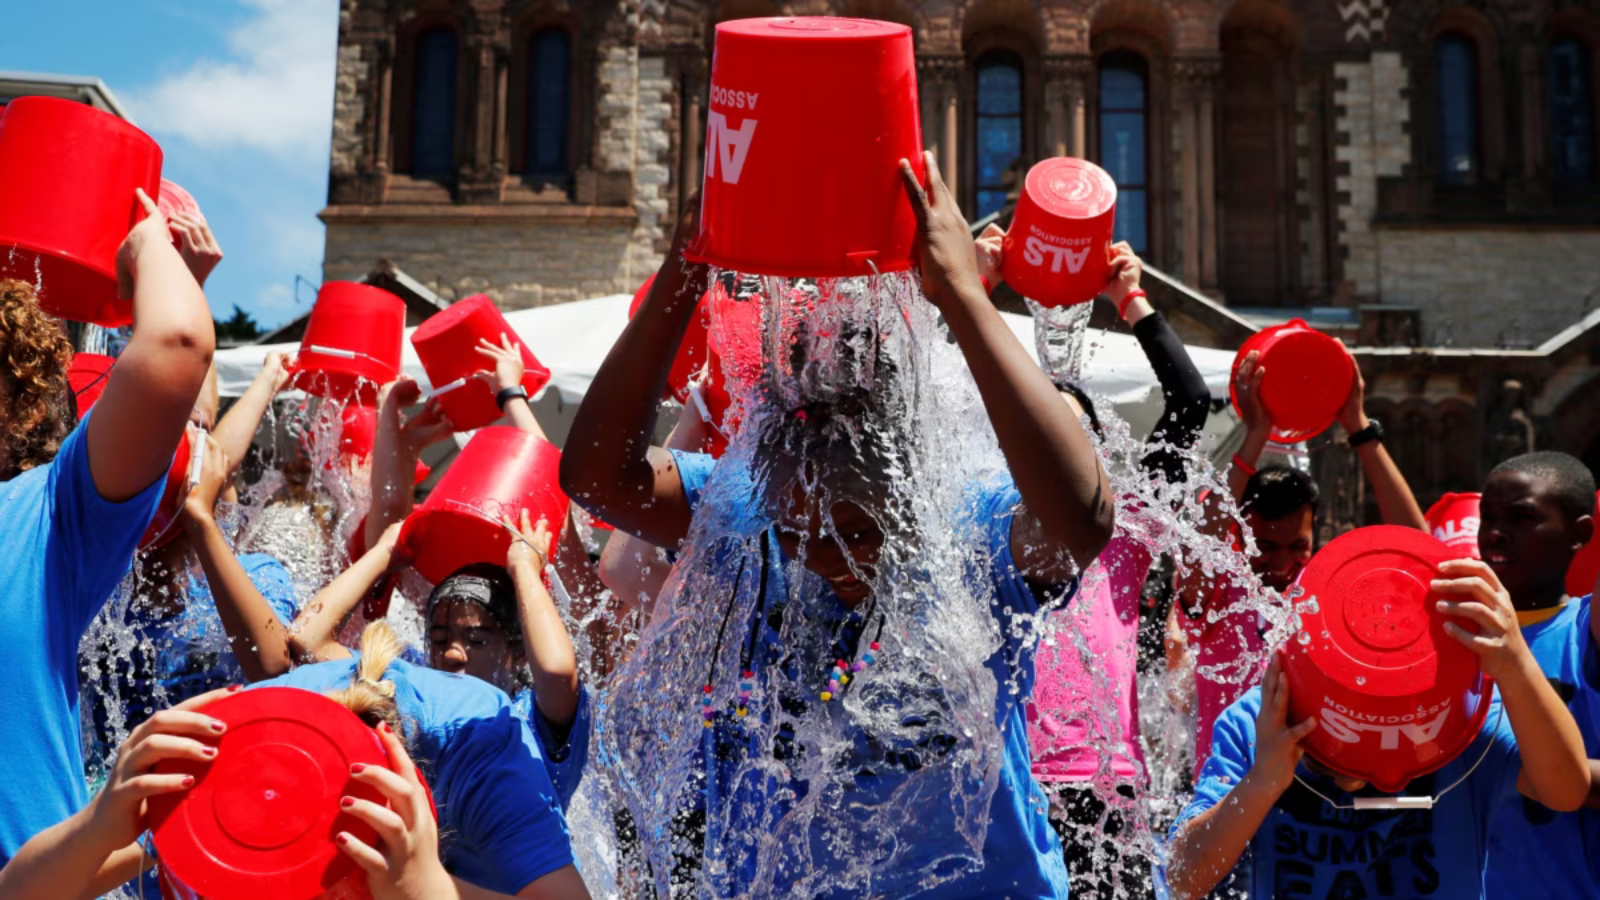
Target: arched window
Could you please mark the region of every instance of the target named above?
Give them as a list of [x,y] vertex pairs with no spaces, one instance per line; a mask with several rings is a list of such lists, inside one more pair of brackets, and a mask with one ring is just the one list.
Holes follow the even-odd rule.
[[454,169],[455,116],[458,46],[455,32],[447,27],[435,27],[421,33],[417,38],[414,104],[412,122],[412,174],[421,177],[435,177],[449,175]]
[[526,99],[526,138],[523,168],[525,174],[544,177],[563,177],[570,174],[568,155],[571,87],[571,36],[565,29],[547,28],[532,34],[528,44]]
[[1003,208],[1010,190],[1004,179],[1007,172],[1016,168],[1022,156],[1023,132],[1022,65],[1017,55],[1003,51],[992,51],[981,56],[977,64],[976,118],[977,172],[976,182],[977,218],[982,218]]
[[1146,153],[1147,143],[1147,66],[1142,56],[1131,52],[1117,52],[1102,56],[1098,71],[1099,161],[1117,184],[1118,194],[1114,239],[1128,242],[1137,254],[1148,251],[1148,177]]
[[1556,179],[1564,181],[1592,181],[1595,173],[1595,136],[1594,111],[1590,84],[1591,64],[1588,46],[1576,38],[1566,37],[1557,40],[1551,47],[1549,65],[1551,149],[1553,168]]
[[1480,165],[1479,120],[1479,63],[1477,49],[1467,36],[1447,32],[1436,39],[1436,73],[1439,131],[1439,177],[1444,184],[1461,185],[1475,184],[1479,179]]

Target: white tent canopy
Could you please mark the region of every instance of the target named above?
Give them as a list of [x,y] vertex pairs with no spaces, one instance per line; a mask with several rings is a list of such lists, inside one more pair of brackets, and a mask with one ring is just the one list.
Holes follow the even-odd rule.
[[[553,374],[545,395],[556,394],[555,404],[540,404],[568,413],[581,402],[601,363],[627,322],[631,296],[618,295],[507,313],[505,317],[520,339]],[[1109,399],[1136,432],[1149,431],[1159,415],[1161,404],[1156,378],[1136,340],[1128,335],[1092,330],[1086,335],[1086,387],[1092,394]],[[299,349],[297,344],[246,345],[221,351],[215,355],[222,397],[240,397],[257,374],[267,354],[274,351],[292,355]],[[1215,398],[1225,397],[1233,353],[1190,346],[1189,352]],[[1002,314],[1021,343],[1033,353],[1033,321],[1024,315]],[[431,391],[431,386],[410,343],[408,329],[404,350],[403,371]],[[566,431],[559,427],[551,429],[553,437]]]

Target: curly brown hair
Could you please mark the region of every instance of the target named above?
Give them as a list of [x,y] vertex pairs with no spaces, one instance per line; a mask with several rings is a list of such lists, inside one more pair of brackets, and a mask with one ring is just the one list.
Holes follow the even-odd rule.
[[50,462],[75,423],[67,374],[72,360],[72,344],[61,322],[41,309],[32,285],[18,279],[0,279],[0,402],[5,413],[0,416],[0,480],[9,480],[22,472]]

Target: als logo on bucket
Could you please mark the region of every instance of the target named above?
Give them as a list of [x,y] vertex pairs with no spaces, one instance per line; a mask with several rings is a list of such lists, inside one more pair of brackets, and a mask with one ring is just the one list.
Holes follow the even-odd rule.
[[1480,516],[1467,516],[1458,520],[1446,521],[1433,529],[1433,534],[1437,539],[1453,546],[1459,543],[1470,541],[1475,542],[1480,530]]
[[[1077,274],[1081,272],[1091,249],[1091,241],[1086,238],[1068,239],[1046,234],[1035,229],[1029,229],[1034,232],[1027,236],[1024,245],[1024,259],[1029,266],[1044,267],[1046,258],[1050,258],[1050,271],[1054,274],[1062,273],[1064,265],[1070,274]],[[1084,245],[1078,250],[1074,250],[1072,245]]]
[[1360,743],[1367,734],[1378,734],[1378,747],[1382,750],[1398,749],[1401,735],[1419,747],[1437,740],[1451,714],[1451,704],[1447,702],[1403,716],[1371,715],[1354,710],[1325,697],[1325,705],[1318,715],[1319,723],[1328,735],[1344,743]]
[[[713,109],[708,111],[707,120],[705,178],[719,178],[725,184],[738,185],[757,127],[757,120],[747,117],[737,129],[730,127],[725,113]],[[713,86],[711,90],[711,104],[724,106],[730,109],[755,111],[760,93],[739,91]]]

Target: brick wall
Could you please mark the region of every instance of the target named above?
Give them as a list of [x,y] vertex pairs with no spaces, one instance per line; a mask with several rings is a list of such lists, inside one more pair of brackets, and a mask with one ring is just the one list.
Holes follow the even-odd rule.
[[1378,52],[1365,62],[1341,62],[1334,65],[1335,90],[1336,172],[1335,182],[1338,243],[1344,256],[1343,279],[1359,297],[1379,297],[1380,257],[1372,222],[1378,207],[1378,178],[1400,175],[1410,160],[1407,126],[1410,105],[1406,103],[1407,73],[1399,53]]
[[447,227],[432,223],[343,224],[328,227],[324,275],[325,280],[356,279],[368,273],[379,258],[386,258],[443,297],[455,300],[479,292],[487,293],[508,310],[572,301],[618,293],[630,293],[639,285],[628,276],[627,262],[633,242],[633,229],[625,224],[556,225],[481,221]]
[[1424,344],[1465,347],[1527,347],[1537,345],[1580,317],[1593,305],[1587,298],[1600,292],[1592,267],[1573,264],[1600,258],[1600,231],[1530,231],[1399,228],[1379,228],[1373,235],[1383,301],[1420,307]]

